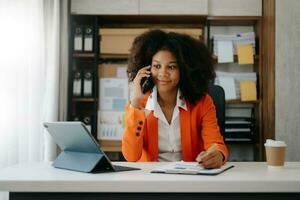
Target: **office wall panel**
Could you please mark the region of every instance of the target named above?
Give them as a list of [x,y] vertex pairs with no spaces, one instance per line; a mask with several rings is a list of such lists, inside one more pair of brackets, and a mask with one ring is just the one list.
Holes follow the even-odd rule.
[[299,101],[300,99],[300,79],[299,81],[300,73],[300,42],[299,38],[300,32],[300,1],[296,0],[283,1],[281,0],[276,0],[276,34],[275,68],[276,72],[275,77],[276,88],[275,93],[275,108],[276,112],[275,123],[275,131],[276,139],[285,140],[288,146],[286,155],[288,161],[300,161],[300,105]]

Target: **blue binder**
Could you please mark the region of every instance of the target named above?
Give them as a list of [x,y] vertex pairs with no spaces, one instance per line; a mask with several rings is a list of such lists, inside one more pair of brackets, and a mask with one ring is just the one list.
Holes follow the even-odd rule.
[[95,172],[120,171],[137,170],[138,168],[119,166],[113,165],[105,154],[98,145],[98,144],[93,137],[86,127],[82,122],[48,122],[43,124],[44,126],[50,134],[55,142],[60,148],[62,151],[53,163],[53,166],[57,168],[67,169],[76,171],[87,172]]

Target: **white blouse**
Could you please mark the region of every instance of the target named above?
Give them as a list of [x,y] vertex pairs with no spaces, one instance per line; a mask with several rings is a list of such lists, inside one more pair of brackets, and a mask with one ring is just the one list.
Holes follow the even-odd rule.
[[177,96],[176,105],[173,111],[172,119],[170,125],[167,121],[157,100],[157,89],[158,88],[154,87],[152,92],[148,98],[145,108],[148,112],[153,110],[154,117],[158,118],[158,149],[159,153],[158,158],[159,161],[178,161],[182,160],[181,138],[180,133],[180,122],[179,107],[183,108],[183,109],[187,110],[187,108],[185,100],[180,98],[181,94],[180,90],[178,88]]

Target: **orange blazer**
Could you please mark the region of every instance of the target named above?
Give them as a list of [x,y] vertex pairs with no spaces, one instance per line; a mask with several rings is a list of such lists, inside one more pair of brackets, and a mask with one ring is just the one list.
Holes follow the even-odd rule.
[[[187,111],[181,108],[179,108],[181,136],[182,155],[183,161],[195,161],[195,159],[200,152],[206,150],[214,143],[216,143],[218,150],[222,152],[225,158],[224,162],[227,160],[228,152],[226,147],[217,122],[216,111],[212,98],[208,95],[206,95],[193,106],[186,100],[187,107]],[[132,162],[139,161],[146,162],[151,161],[155,162],[158,161],[158,119],[153,115],[153,111],[147,114],[143,111],[150,93],[147,93],[141,102],[141,107],[138,109],[133,107],[128,103],[125,108],[125,128],[122,141],[122,152],[126,160]]]

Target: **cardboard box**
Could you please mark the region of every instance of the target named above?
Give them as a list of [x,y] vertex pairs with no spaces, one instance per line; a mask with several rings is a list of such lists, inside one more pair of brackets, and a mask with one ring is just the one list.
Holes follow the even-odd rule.
[[127,78],[127,72],[126,74],[127,68],[127,63],[121,64],[110,64],[104,63],[106,64],[102,64],[98,65],[99,71],[98,69],[99,74],[98,77],[101,78]]
[[[129,54],[129,51],[135,38],[136,37],[144,32],[149,30],[150,29],[142,28],[101,28],[100,30],[99,28],[100,42],[100,50],[101,54],[114,54],[125,55]],[[195,38],[198,39],[202,37],[203,30],[199,28],[195,29],[185,28],[172,28],[168,29],[161,29],[168,32],[172,31],[175,32],[184,33],[190,35]]]
[[197,39],[202,39],[203,35],[203,30],[200,28],[170,28],[166,29],[161,29],[167,32],[175,32],[189,35],[194,38]]
[[136,36],[148,30],[149,29],[142,29],[116,28],[101,28],[103,29],[99,29],[100,41],[100,50],[101,54],[129,54],[129,50]]

